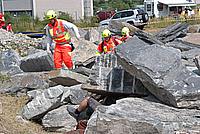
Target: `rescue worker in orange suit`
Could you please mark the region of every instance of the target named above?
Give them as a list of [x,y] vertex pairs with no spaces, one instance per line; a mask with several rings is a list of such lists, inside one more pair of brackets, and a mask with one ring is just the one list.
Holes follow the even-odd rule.
[[0,30],[4,25],[5,27],[5,21],[4,16],[1,12],[0,15]]
[[47,51],[50,52],[50,46],[53,42],[55,43],[54,58],[54,63],[55,69],[60,69],[62,68],[62,64],[64,61],[64,63],[68,69],[73,69],[73,64],[71,54],[73,47],[71,44],[71,37],[69,31],[70,30],[72,30],[74,33],[77,39],[79,40],[80,36],[78,29],[75,25],[71,23],[64,20],[61,20],[56,18],[57,16],[55,11],[53,10],[49,10],[46,14],[47,19],[50,21],[47,26],[46,29],[47,41],[48,39],[47,47]]
[[105,29],[102,33],[102,35],[103,41],[99,43],[96,54],[99,55],[103,53],[105,54],[113,52],[115,47],[116,46],[122,43],[123,42],[118,39],[112,36],[110,31],[107,29]]
[[121,31],[121,38],[119,39],[123,42],[127,42],[126,41],[130,36],[130,32],[129,28],[125,27],[123,27]]

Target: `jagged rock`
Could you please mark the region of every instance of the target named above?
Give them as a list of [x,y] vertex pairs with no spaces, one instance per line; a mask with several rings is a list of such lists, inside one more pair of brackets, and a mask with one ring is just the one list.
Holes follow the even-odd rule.
[[52,55],[45,51],[41,51],[36,53],[26,56],[28,57],[24,57],[21,61],[20,68],[25,72],[35,72],[48,71],[53,70],[54,66]]
[[181,55],[182,59],[185,59],[183,60],[185,61],[181,60],[184,61],[182,63],[187,66],[196,66],[193,60],[194,60],[195,57],[200,54],[200,49],[199,48],[195,48],[187,51],[182,52]]
[[200,111],[198,110],[178,109],[171,107],[158,103],[152,102],[137,98],[124,98],[126,99],[117,100],[117,103],[110,106],[98,106],[96,110],[93,114],[88,123],[85,133],[88,134],[100,134],[104,133],[109,134],[144,134],[148,133],[149,134],[171,134],[180,132],[191,133],[200,133],[200,117],[199,119]]
[[196,48],[190,43],[185,42],[180,40],[174,40],[176,41],[169,42],[165,44],[165,46],[170,47],[172,47],[180,50],[181,51],[187,51],[191,49],[192,49]]
[[140,29],[128,23],[124,22],[122,22],[113,20],[109,23],[108,28],[109,30],[116,34],[121,35],[121,31],[123,27],[128,27],[130,31],[130,34],[133,35],[135,35],[133,34],[137,31],[142,31]]
[[90,68],[91,69],[95,63],[96,56],[94,56],[82,62],[75,62],[75,66],[79,67],[82,66],[88,68]]
[[[93,70],[90,75],[89,80],[89,84],[83,84],[82,88],[91,92],[99,92],[106,93],[104,92],[111,93],[116,93],[133,94],[131,93],[137,94],[146,95],[147,93],[145,88],[141,88],[143,87],[142,83],[133,76],[131,75],[118,65],[116,56],[112,54],[105,54],[107,55],[102,55],[97,57],[95,62],[95,66],[91,69]],[[140,86],[140,88],[136,87],[139,86]]]
[[87,30],[87,34],[85,35],[85,39],[92,42],[100,42],[102,38],[101,39],[101,35],[97,28],[90,28],[88,29]]
[[62,69],[61,69],[59,70],[55,70],[51,71],[48,73],[49,77],[50,80],[60,85],[67,86],[71,86],[83,83],[86,83],[88,78],[87,76],[68,70]]
[[193,58],[195,59],[193,59],[195,64],[199,71],[200,74],[200,55],[198,55]]
[[199,31],[200,27],[199,25],[191,25],[189,26],[188,27],[187,32],[190,33],[198,33],[200,30]]
[[89,77],[90,74],[92,70],[88,68],[81,66],[77,68],[76,68],[73,70],[71,70],[77,73],[79,73],[88,77]]
[[164,103],[170,105],[177,107],[200,108],[199,99],[200,92],[199,91],[199,86],[200,80],[199,76],[193,73],[184,67],[181,62],[181,52],[177,49],[165,47],[157,45],[148,45],[135,37],[135,38],[129,40],[124,44],[118,46],[116,50],[116,54],[120,63],[126,71],[140,79],[146,88],[154,95],[160,100]]
[[58,132],[66,132],[74,129],[76,125],[77,124],[75,119],[69,114],[67,110],[67,106],[62,106],[58,108],[49,112],[44,116],[42,120],[42,124],[45,129],[49,131]]
[[11,76],[3,76],[5,77],[3,81],[1,81],[0,88],[1,89],[0,92],[3,93],[12,93],[23,92],[27,92],[28,90],[39,89],[44,89],[49,87],[49,82],[48,77],[45,72],[39,72],[35,73],[24,73],[18,74]]
[[170,42],[176,39],[176,38],[183,37],[187,35],[187,29],[189,25],[186,23],[176,23],[174,24],[169,26],[157,33],[156,33],[154,37],[156,37],[156,38],[164,43]]
[[22,108],[22,114],[23,118],[28,119],[39,119],[44,116],[47,112],[52,110],[60,106],[61,104],[61,98],[63,94],[64,91],[63,90],[64,87],[60,85],[58,86],[49,88],[43,91],[44,92],[38,95],[31,101]]
[[193,60],[195,57],[196,56],[200,54],[200,49],[198,48],[193,48],[195,49],[191,49],[187,51],[182,52],[181,55],[182,58],[188,60]]
[[27,97],[28,95],[29,100],[31,100],[35,98],[42,93],[43,93],[44,90],[42,89],[35,89],[37,90],[32,90],[27,92]]
[[193,44],[197,47],[199,47],[200,43],[200,38],[199,40],[200,33],[188,33],[186,37],[181,38],[183,41],[188,42]]
[[0,29],[0,51],[4,51],[9,49],[13,49],[18,52],[20,56],[24,56],[27,55],[27,49],[31,46],[35,47],[40,41],[39,39],[31,38],[23,34],[14,34],[3,29]]
[[74,43],[75,49],[72,53],[72,58],[74,62],[79,62],[81,63],[91,58],[92,57],[96,56],[96,53],[97,45],[96,45],[93,43],[89,41],[80,39],[79,41],[78,41],[74,39]]
[[80,37],[85,39],[85,37],[87,34],[87,30],[82,28],[77,29],[79,30]]
[[0,72],[4,74],[12,75],[20,73],[24,72],[20,69],[19,64],[20,66],[20,58],[19,54],[15,51],[11,49],[9,49],[9,50],[1,52],[0,57]]
[[111,23],[109,23],[109,28],[108,26],[109,30],[110,30],[115,33],[119,35],[121,35],[121,29],[125,26],[129,28],[130,30],[130,35],[135,35],[144,41],[150,44],[156,44],[165,45],[162,42],[157,39],[151,34],[141,30],[137,28],[130,24],[123,22],[123,23],[116,21],[111,21]]
[[78,105],[88,94],[88,92],[81,89],[81,85],[74,85],[76,86],[67,87],[66,86],[62,97],[61,100],[62,103],[66,103],[66,104],[70,103],[74,105]]

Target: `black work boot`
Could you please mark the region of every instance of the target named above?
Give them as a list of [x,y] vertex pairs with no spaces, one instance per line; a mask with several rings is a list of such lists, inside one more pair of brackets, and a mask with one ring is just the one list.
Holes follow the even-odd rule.
[[76,111],[76,109],[75,108],[71,106],[67,106],[67,110],[71,116],[75,118],[77,121],[78,119],[79,114],[75,113]]

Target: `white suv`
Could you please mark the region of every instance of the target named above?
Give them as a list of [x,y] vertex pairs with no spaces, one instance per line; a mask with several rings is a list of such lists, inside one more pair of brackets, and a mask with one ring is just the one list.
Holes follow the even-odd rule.
[[148,22],[149,18],[147,13],[144,12],[144,10],[138,8],[136,9],[123,10],[116,13],[109,19],[101,21],[100,23],[101,27],[103,25],[108,25],[111,20],[121,21],[122,22],[126,22],[135,26],[141,29],[143,29],[146,24],[148,24],[145,22]]

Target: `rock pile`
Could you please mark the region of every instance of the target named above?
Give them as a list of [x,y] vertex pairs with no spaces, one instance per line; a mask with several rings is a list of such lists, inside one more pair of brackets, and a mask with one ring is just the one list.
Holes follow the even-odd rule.
[[[200,50],[197,45],[181,40],[180,38],[187,35],[186,31],[188,25],[178,23],[173,25],[154,35],[140,30],[128,24],[115,22],[110,24],[109,28],[114,32],[119,32],[120,27],[128,26],[134,36],[125,43],[116,47],[116,53],[108,55],[95,56],[96,46],[93,42],[98,41],[98,33],[95,28],[88,30],[89,33],[82,31],[84,39],[74,41],[76,49],[73,53],[76,69],[72,70],[60,69],[62,70],[53,70],[53,64],[52,55],[48,54],[43,50],[32,48],[28,56],[22,58],[19,50],[30,50],[30,46],[34,46],[39,40],[31,39],[22,35],[20,37],[2,30],[0,32],[5,33],[1,35],[2,41],[0,45],[2,50],[0,60],[1,81],[0,86],[1,88],[0,93],[13,93],[17,95],[28,94],[29,100],[26,105],[22,108],[21,115],[24,119],[40,122],[46,130],[60,132],[64,132],[72,130],[76,125],[76,121],[66,110],[67,106],[77,107],[81,100],[87,96],[95,96],[99,98],[105,98],[102,101],[113,105],[107,106],[99,105],[88,121],[87,127],[85,131],[86,134],[99,134],[104,133],[108,134],[129,133],[148,133],[152,134],[187,133],[196,134],[200,133],[200,110],[200,92],[199,88],[200,78],[198,71],[199,67],[199,55]],[[91,38],[92,33],[97,35],[95,38]],[[16,53],[16,49],[20,54]]]

